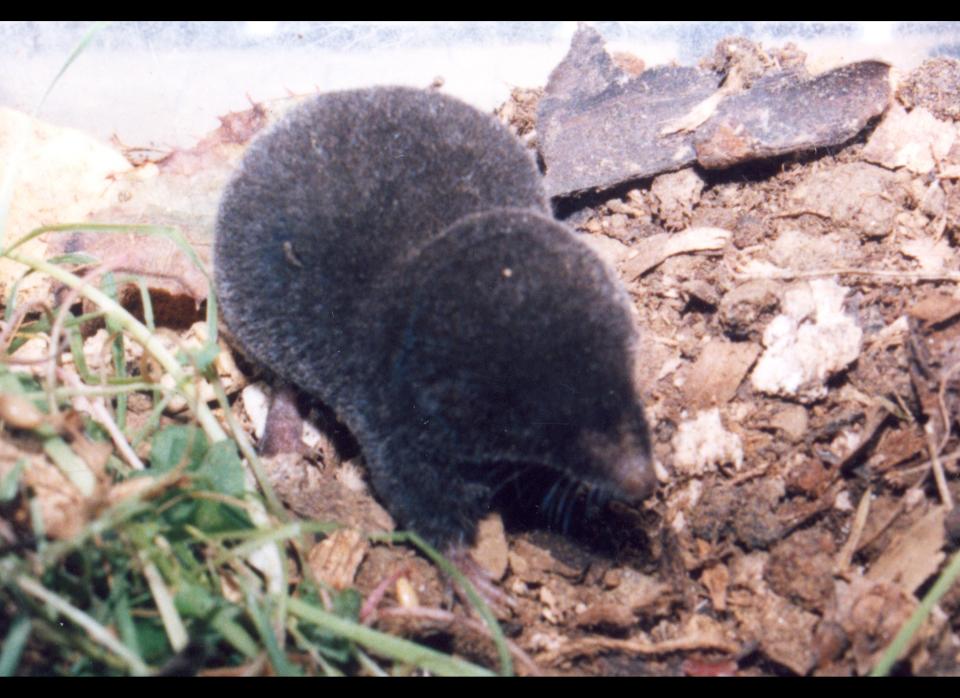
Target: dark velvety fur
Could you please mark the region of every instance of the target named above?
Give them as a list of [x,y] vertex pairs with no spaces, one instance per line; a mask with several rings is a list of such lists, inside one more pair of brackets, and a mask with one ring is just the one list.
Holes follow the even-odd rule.
[[251,147],[221,201],[215,248],[216,283],[228,326],[249,353],[279,375],[330,404],[356,436],[370,468],[376,492],[399,522],[439,544],[470,541],[508,467],[548,466],[572,480],[636,499],[653,491],[647,424],[631,379],[634,332],[627,295],[605,267],[567,228],[549,218],[538,171],[523,147],[491,117],[442,94],[399,88],[377,88],[323,95],[297,108]]

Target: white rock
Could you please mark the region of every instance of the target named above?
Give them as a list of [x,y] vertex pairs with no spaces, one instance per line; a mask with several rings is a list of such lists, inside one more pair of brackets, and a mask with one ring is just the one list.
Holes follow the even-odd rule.
[[862,156],[865,160],[879,164],[890,169],[902,167],[916,174],[926,174],[933,170],[937,163],[945,159],[958,135],[953,125],[938,119],[921,106],[908,113],[901,106],[894,104],[876,129],[862,152]]
[[740,436],[724,430],[717,407],[698,412],[695,418],[681,423],[673,439],[674,457],[674,467],[677,472],[690,476],[702,475],[712,468],[725,463],[732,463],[738,470],[743,462],[743,450]]
[[754,388],[768,394],[790,397],[805,402],[812,402],[827,394],[826,381],[833,375],[847,366],[859,356],[862,340],[862,331],[853,318],[843,312],[843,302],[848,290],[832,280],[817,280],[801,283],[787,291],[782,306],[784,312],[773,319],[765,329],[762,341],[766,349],[759,359],[751,377]]
[[255,436],[259,439],[263,437],[269,405],[269,397],[265,391],[265,387],[263,383],[255,383],[245,387],[241,393],[244,409],[253,426]]

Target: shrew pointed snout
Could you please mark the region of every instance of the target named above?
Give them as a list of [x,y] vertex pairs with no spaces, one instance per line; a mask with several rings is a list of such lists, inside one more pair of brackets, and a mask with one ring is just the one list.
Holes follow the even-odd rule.
[[652,495],[657,488],[657,481],[650,458],[644,453],[632,453],[615,460],[612,465],[611,477],[616,484],[622,497],[632,503],[639,503]]

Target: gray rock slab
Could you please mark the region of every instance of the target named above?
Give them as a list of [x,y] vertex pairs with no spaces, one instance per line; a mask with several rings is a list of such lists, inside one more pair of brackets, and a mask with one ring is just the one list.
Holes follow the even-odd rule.
[[699,164],[708,169],[726,168],[746,161],[840,144],[856,136],[871,120],[884,112],[891,100],[890,65],[877,61],[865,61],[844,66],[812,78],[805,78],[792,73],[779,73],[761,78],[747,91],[724,98],[711,118],[695,131],[694,144]]
[[605,189],[631,179],[638,179],[681,168],[694,162],[693,133],[679,133],[663,136],[658,135],[666,126],[715,92],[721,82],[718,75],[693,68],[669,66],[650,69],[633,78],[615,66],[605,50],[602,37],[590,27],[581,27],[574,37],[569,53],[551,74],[538,110],[538,135],[541,153],[547,168],[544,185],[552,198],[588,191]]
[[552,72],[538,109],[538,137],[540,153],[546,167],[545,186],[550,197],[560,198],[609,189],[628,182],[678,170],[695,162],[707,169],[726,168],[746,161],[841,144],[852,138],[886,109],[891,100],[890,65],[877,61],[865,61],[844,66],[812,78],[789,69],[759,78],[745,91],[720,94],[722,75],[690,67],[660,66],[631,77],[615,65],[605,49],[602,36],[584,24],[576,32],[568,54]]

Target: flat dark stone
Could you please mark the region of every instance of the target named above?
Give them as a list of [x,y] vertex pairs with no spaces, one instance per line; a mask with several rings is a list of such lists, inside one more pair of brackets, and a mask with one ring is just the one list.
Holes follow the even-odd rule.
[[870,120],[884,112],[891,100],[890,65],[877,61],[865,61],[844,66],[812,78],[805,79],[793,73],[779,73],[761,78],[746,92],[729,96],[722,100],[713,116],[695,131],[694,144],[699,164],[708,169],[724,168],[746,161],[843,143],[858,134]]
[[549,196],[558,198],[607,189],[628,182],[680,169],[696,162],[707,169],[723,168],[746,161],[840,144],[850,139],[886,109],[892,96],[887,63],[868,61],[847,65],[811,79],[789,70],[759,78],[748,90],[721,98],[713,114],[701,124],[689,123],[690,131],[676,131],[675,126],[690,120],[691,111],[720,89],[721,75],[695,68],[671,66],[652,68],[632,77],[617,67],[605,50],[601,35],[583,24],[574,36],[569,52],[551,74],[538,110],[538,136],[540,152],[546,167],[545,186]]
[[715,92],[721,82],[718,75],[693,68],[668,66],[649,69],[634,78],[616,67],[605,50],[602,37],[591,28],[582,25],[575,35],[569,53],[551,74],[538,110],[538,135],[540,151],[546,166],[545,186],[549,197],[559,197],[591,190],[600,190],[628,181],[682,168],[694,162],[693,133],[679,133],[661,137],[660,132],[671,122],[688,113],[692,108]]

